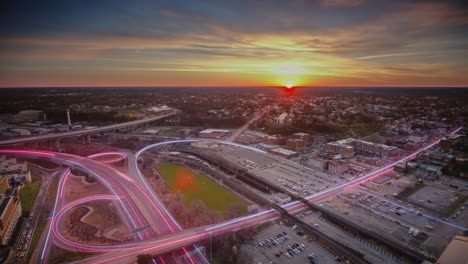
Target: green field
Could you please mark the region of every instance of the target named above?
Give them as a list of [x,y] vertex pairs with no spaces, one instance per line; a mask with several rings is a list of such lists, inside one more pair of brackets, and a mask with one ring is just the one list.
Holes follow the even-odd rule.
[[19,193],[21,201],[22,209],[25,211],[30,211],[34,203],[42,182],[42,178],[40,176],[33,172],[31,172],[31,176],[32,182],[28,184],[26,184],[20,189]]
[[232,203],[238,203],[247,206],[248,204],[232,193],[218,184],[207,176],[202,174],[197,174],[186,168],[175,164],[160,164],[155,167],[165,179],[168,186],[173,192],[181,191],[184,196],[184,199],[186,206],[190,206],[191,202],[195,200],[202,200],[209,210],[222,211],[226,208],[226,206]]
[[20,196],[22,208],[25,211],[30,211],[35,201],[38,192],[40,188],[40,186],[33,184],[28,184],[24,186],[23,186],[20,191]]

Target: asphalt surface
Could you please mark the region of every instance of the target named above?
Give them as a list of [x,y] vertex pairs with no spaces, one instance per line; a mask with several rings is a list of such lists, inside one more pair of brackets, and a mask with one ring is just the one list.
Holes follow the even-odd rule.
[[32,142],[37,141],[42,141],[60,138],[72,137],[77,136],[89,134],[95,134],[111,130],[124,128],[153,122],[160,119],[173,115],[175,112],[161,116],[155,117],[139,120],[127,122],[96,128],[84,130],[80,130],[61,133],[55,133],[43,135],[12,139],[6,140],[1,140],[0,145],[6,145],[24,143]]

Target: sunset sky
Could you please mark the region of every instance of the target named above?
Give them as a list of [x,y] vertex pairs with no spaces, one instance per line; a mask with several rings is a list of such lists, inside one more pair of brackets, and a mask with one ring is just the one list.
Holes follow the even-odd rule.
[[91,1],[82,0],[36,1],[11,0],[1,3],[0,52],[0,87],[73,86],[237,86],[266,85],[357,86],[468,86],[468,1],[324,0],[320,1],[304,0],[232,0],[192,1],[166,0],[131,1],[127,0]]

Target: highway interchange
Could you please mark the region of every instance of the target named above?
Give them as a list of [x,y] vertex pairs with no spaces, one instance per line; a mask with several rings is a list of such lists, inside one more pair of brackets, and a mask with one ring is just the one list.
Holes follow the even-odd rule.
[[[60,173],[54,210],[49,218],[48,224],[45,230],[39,252],[35,257],[35,263],[47,263],[50,247],[54,245],[70,250],[97,252],[103,252],[78,262],[82,263],[129,263],[134,262],[136,256],[142,254],[161,255],[178,249],[180,253],[189,263],[208,263],[202,254],[190,254],[195,248],[197,242],[225,232],[230,232],[271,220],[280,215],[277,211],[270,209],[259,213],[238,218],[214,225],[183,230],[154,192],[139,168],[137,159],[147,150],[171,144],[196,142],[200,139],[168,141],[149,145],[137,152],[133,157],[129,157],[129,169],[127,175],[106,164],[123,159],[125,155],[117,153],[104,153],[86,157],[54,152],[27,150],[0,150],[1,153],[23,157],[44,158],[71,168],[76,168],[89,174],[105,186],[110,194],[88,196],[75,201],[66,201],[62,199],[67,186],[67,180],[70,170],[66,169]],[[111,245],[97,245],[81,243],[67,239],[61,232],[61,224],[63,216],[67,211],[81,204],[91,201],[100,201],[103,200],[112,200],[117,206],[120,215],[129,230],[134,230],[134,242]],[[394,165],[402,161],[411,159],[418,153],[438,143],[439,139],[414,153],[366,175],[340,185],[334,186],[304,198],[313,203],[351,187],[355,186],[384,174],[392,170]],[[294,201],[283,206],[290,213],[297,212],[305,208],[304,204],[298,201]],[[106,155],[119,156],[118,159],[100,162],[92,159]],[[266,155],[265,151],[229,142],[220,142],[244,148]],[[169,257],[161,263],[176,263],[176,259]],[[443,219],[436,219],[442,223]]]

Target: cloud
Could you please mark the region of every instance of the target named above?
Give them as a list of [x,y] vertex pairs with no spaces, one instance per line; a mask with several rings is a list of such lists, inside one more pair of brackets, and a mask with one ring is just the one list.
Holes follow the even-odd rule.
[[418,70],[425,65],[435,65],[444,69],[441,78],[447,82],[449,74],[445,71],[453,71],[450,77],[458,81],[467,81],[456,69],[466,69],[466,59],[453,53],[463,51],[468,44],[468,7],[461,1],[446,1],[442,2],[399,0],[391,1],[333,0],[299,0],[291,1],[275,0],[263,1],[253,0],[225,1],[207,0],[139,1],[134,3],[122,0],[102,1],[84,4],[80,1],[54,1],[47,4],[22,4],[18,1],[9,3],[2,10],[0,21],[5,26],[0,29],[0,61],[3,65],[2,74],[20,71],[21,67],[31,70],[52,71],[61,67],[81,73],[92,67],[94,77],[100,72],[112,71],[150,74],[154,71],[190,72],[192,77],[203,72],[221,72],[238,73],[244,77],[251,72],[267,79],[282,74],[293,73],[312,80],[314,76],[334,76],[338,79],[351,78],[371,81],[376,75],[382,82],[396,80],[396,76],[420,78],[425,74],[436,75],[434,68],[424,71]]

